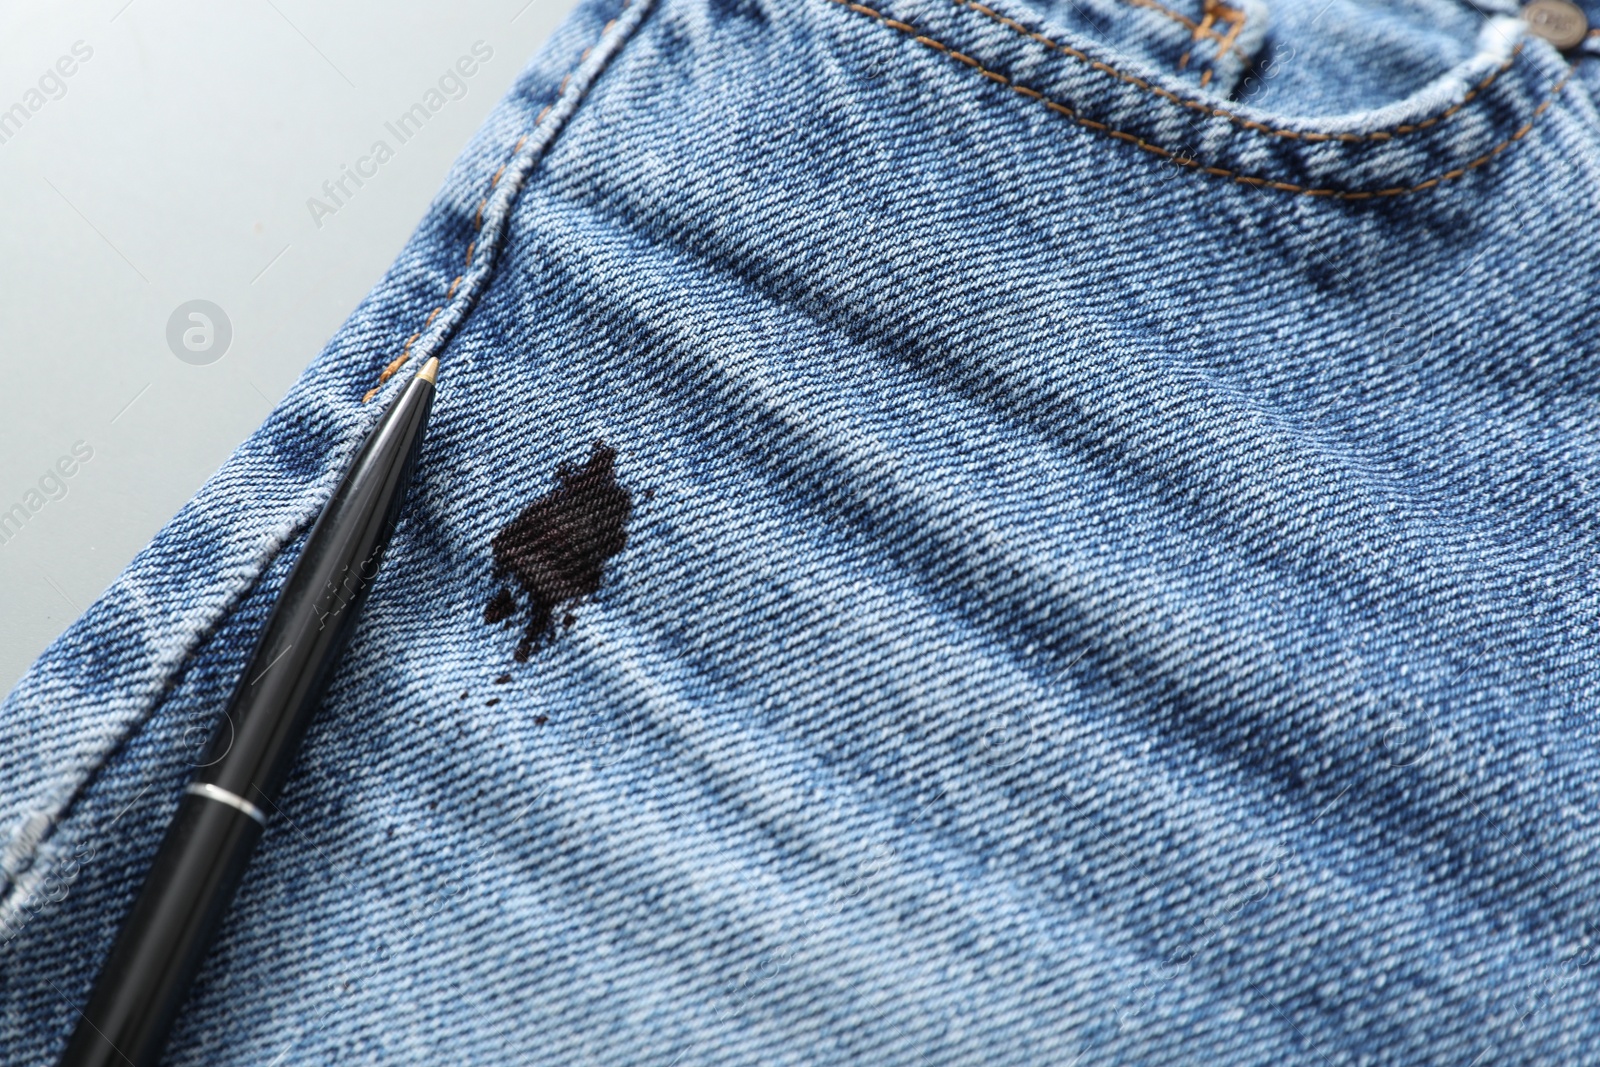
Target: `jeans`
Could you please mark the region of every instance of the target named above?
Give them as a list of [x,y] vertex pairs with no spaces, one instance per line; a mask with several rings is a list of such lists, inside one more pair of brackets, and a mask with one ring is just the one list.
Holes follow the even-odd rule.
[[58,1052],[311,521],[387,400],[429,355],[441,358],[438,395],[411,497],[360,624],[229,916],[175,1029],[166,1062],[183,1064],[1572,1064],[1600,1058],[1600,448],[1598,63],[1530,34],[1512,14],[1451,0],[1203,0],[590,0],[535,59],[462,156],[403,254],[270,417],[16,687],[0,718],[0,1062],[46,1065]]

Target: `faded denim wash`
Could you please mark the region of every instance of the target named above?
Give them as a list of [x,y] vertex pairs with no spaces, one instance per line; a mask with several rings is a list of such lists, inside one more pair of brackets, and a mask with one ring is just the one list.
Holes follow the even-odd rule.
[[[440,388],[413,495],[356,636],[168,1050],[170,1064],[1554,1064],[1600,1059],[1600,448],[1599,62],[1560,54],[1508,14],[1453,1],[1050,0],[592,0],[552,39],[471,143],[402,256],[263,426],[18,685],[0,713],[0,1062],[45,1065],[57,1054],[308,525],[385,402],[427,355],[441,357]],[[633,502],[625,548],[525,664],[483,608],[498,587],[490,539],[603,441]]]

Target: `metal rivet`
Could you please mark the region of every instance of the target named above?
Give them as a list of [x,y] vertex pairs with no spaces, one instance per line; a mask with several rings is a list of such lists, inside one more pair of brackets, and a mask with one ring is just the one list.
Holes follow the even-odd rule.
[[1565,51],[1574,48],[1581,43],[1588,34],[1589,26],[1587,17],[1582,9],[1568,0],[1533,0],[1522,8],[1521,15],[1533,33],[1549,42],[1558,49]]

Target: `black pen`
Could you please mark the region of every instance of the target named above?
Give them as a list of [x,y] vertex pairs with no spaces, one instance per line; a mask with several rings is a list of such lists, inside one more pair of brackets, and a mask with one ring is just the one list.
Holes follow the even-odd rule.
[[398,519],[433,399],[438,359],[430,359],[401,392],[372,432],[309,534],[196,774],[188,786],[139,895],[121,929],[60,1062],[61,1067],[153,1067],[161,1055],[172,1022],[230,904],[311,719],[347,641]]

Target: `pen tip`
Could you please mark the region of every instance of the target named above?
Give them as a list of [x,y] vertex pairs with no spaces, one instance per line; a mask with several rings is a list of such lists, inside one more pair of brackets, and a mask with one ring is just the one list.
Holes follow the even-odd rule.
[[430,383],[436,383],[438,365],[438,361],[437,357],[431,357],[418,373],[417,377]]

